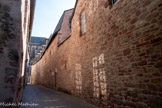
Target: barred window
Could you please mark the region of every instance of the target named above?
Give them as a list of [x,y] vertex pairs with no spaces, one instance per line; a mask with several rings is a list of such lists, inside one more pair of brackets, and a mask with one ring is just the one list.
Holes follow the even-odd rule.
[[86,20],[85,11],[83,10],[81,14],[81,35],[85,34],[86,32]]
[[110,5],[112,6],[119,0],[110,0]]

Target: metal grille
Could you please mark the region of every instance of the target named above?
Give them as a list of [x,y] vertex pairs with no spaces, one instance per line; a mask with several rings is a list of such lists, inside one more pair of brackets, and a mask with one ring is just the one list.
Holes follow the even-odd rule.
[[111,0],[112,4],[112,6],[119,0]]

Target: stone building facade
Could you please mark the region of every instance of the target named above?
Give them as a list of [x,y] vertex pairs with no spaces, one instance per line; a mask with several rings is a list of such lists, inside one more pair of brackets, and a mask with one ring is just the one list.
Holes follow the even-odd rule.
[[40,59],[40,58],[42,55],[46,47],[46,41],[47,39],[43,37],[36,37],[32,36],[29,43],[29,54],[30,60],[29,58],[30,63],[29,64],[31,65],[39,59]]
[[19,102],[21,99],[23,87],[23,78],[25,69],[27,49],[27,43],[30,37],[32,26],[33,16],[34,12],[35,0],[20,0],[22,1],[16,0],[1,0],[0,3],[0,102]]
[[40,60],[32,66],[32,83],[55,89],[61,89],[70,92],[71,94],[103,108],[160,108],[162,105],[162,0],[77,0],[71,20],[71,35],[62,45],[58,45],[59,34],[55,33],[44,54]]

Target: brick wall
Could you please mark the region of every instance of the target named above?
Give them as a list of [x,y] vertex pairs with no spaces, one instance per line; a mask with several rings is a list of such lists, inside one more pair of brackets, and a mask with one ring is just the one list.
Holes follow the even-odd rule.
[[58,39],[59,37],[58,44],[59,45],[60,45],[67,39],[71,36],[71,31],[69,25],[69,24],[73,10],[74,9],[69,9],[71,10],[66,10],[63,14],[64,17],[63,18],[64,21],[62,22],[60,30],[58,34],[59,34]]
[[[56,89],[61,88],[72,93],[74,95],[87,101],[102,107],[131,108],[129,107],[156,108],[160,108],[162,105],[162,58],[162,20],[162,4],[161,0],[120,0],[111,8],[108,0],[78,0],[72,22],[72,30],[71,37],[58,47],[57,45],[58,41],[57,35],[42,58],[36,64],[32,66],[32,84],[39,84],[47,87]],[[84,8],[86,15],[86,26],[87,31],[84,35],[80,36],[80,14]]]

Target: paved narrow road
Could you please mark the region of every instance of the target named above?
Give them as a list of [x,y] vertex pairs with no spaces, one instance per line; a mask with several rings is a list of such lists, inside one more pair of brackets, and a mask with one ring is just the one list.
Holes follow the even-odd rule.
[[20,108],[98,108],[93,105],[89,104],[74,97],[67,94],[50,89],[40,86],[37,86],[29,85],[30,86],[26,86],[24,90],[23,96],[22,103]]

